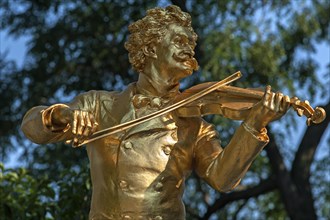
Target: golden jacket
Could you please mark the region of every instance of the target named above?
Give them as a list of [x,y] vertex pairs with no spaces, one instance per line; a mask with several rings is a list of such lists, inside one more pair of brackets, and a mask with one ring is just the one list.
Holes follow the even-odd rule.
[[[193,170],[203,179],[215,189],[221,191],[228,191],[234,188],[240,181],[256,156],[268,142],[267,134],[254,135],[240,125],[228,145],[223,149],[220,145],[218,135],[213,126],[209,124],[199,117],[189,118],[180,118],[173,112],[142,124],[120,133],[89,143],[87,147],[88,156],[90,161],[90,169],[93,187],[92,202],[89,218],[94,220],[105,219],[147,219],[162,220],[185,219],[185,210],[182,198],[185,186],[185,180]],[[124,92],[91,91],[77,96],[73,102],[68,104],[69,108],[84,110],[94,113],[98,125],[98,131],[133,119],[157,110],[149,105],[140,109],[135,107],[132,100],[135,98],[136,88],[133,82]],[[22,129],[28,138],[34,142],[42,144],[72,139],[72,134],[70,130],[55,132],[50,131],[42,122],[48,116],[52,107],[40,106],[31,109],[25,116],[22,123]]]

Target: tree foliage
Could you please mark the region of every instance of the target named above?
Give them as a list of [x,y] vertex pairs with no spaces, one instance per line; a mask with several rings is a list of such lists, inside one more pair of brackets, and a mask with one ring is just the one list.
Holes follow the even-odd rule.
[[[327,86],[329,70],[320,73],[315,55],[317,45],[323,42],[329,42],[329,19],[330,3],[326,0],[279,1],[275,0],[265,1],[232,0],[222,1],[209,0],[153,1],[134,0],[80,1],[44,1],[12,0],[0,3],[2,27],[13,37],[29,36],[28,53],[23,67],[19,68],[4,56],[0,57],[0,92],[1,96],[0,127],[1,160],[6,162],[10,155],[19,149],[23,151],[21,158],[26,167],[13,170],[1,169],[1,217],[21,219],[34,218],[53,218],[60,216],[70,219],[82,219],[87,217],[89,203],[90,187],[88,172],[88,161],[85,150],[72,149],[60,143],[44,146],[33,145],[25,139],[18,128],[23,115],[30,107],[68,101],[78,93],[92,89],[118,90],[137,78],[137,74],[132,71],[123,45],[128,35],[128,25],[145,14],[146,9],[159,5],[176,4],[192,15],[194,28],[199,36],[196,56],[202,69],[183,83],[186,87],[204,81],[216,81],[240,69],[245,78],[234,85],[244,87],[260,87],[270,84],[274,90],[284,91],[293,96],[297,95],[304,99],[313,100],[317,97],[323,97],[322,104],[329,101]],[[315,155],[329,122],[329,117],[321,124],[307,129],[300,143],[291,147],[289,139],[298,138],[295,132],[301,124],[291,115],[269,129],[272,141],[257,159],[236,191],[226,194],[219,194],[193,175],[187,182],[187,190],[184,197],[186,202],[188,219],[224,219],[251,218],[284,219],[289,217],[293,219],[313,219],[330,215],[326,205],[329,201],[329,177],[325,175],[329,162],[326,157],[316,160]],[[238,124],[217,116],[206,118],[216,124],[225,147]],[[325,108],[329,116],[329,102]],[[23,213],[30,207],[29,212]]]
[[91,190],[91,185],[88,172],[86,168],[78,172],[73,170],[63,170],[60,175],[61,180],[54,182],[52,178],[46,175],[32,176],[25,168],[11,169],[6,169],[1,163],[0,166],[0,219],[18,219],[22,220],[31,219],[58,219],[58,217],[62,217],[62,219],[84,219],[88,216]]

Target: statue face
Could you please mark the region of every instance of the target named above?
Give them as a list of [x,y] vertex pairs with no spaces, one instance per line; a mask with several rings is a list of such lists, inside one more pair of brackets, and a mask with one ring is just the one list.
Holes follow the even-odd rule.
[[159,73],[159,77],[168,82],[174,83],[178,83],[181,79],[191,75],[193,71],[198,69],[198,64],[194,56],[194,50],[196,43],[191,32],[190,32],[188,28],[180,26],[175,24],[170,24],[167,29],[168,29],[162,41],[154,47],[156,57],[155,55],[154,65]]

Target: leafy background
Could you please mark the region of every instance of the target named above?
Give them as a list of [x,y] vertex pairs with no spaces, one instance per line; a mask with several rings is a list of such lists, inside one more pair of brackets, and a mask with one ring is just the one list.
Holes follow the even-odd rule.
[[[242,87],[263,87],[269,83],[275,91],[282,91],[289,95],[313,101],[313,105],[322,105],[329,115],[329,59],[326,68],[321,68],[316,56],[319,45],[329,47],[329,21],[330,3],[326,0],[234,0],[148,1],[136,0],[124,1],[116,0],[94,1],[89,0],[79,1],[6,0],[0,2],[1,29],[7,32],[9,37],[27,39],[27,53],[23,65],[18,65],[4,53],[0,53],[0,147],[0,219],[88,219],[91,190],[87,155],[84,149],[73,149],[61,143],[41,146],[29,142],[23,135],[19,128],[22,117],[29,108],[38,105],[48,105],[58,102],[65,102],[81,92],[93,89],[120,90],[127,84],[137,79],[137,74],[132,71],[123,45],[128,35],[127,26],[144,15],[147,8],[175,4],[192,15],[194,28],[199,36],[196,56],[202,69],[182,82],[182,90],[203,81],[216,81],[238,70],[244,73],[244,78],[234,85]],[[268,128],[271,141],[254,163],[239,187],[231,193],[219,194],[193,175],[187,181],[187,188],[184,197],[188,219],[325,219],[330,216],[329,135],[329,117],[321,125],[305,128],[304,119],[299,119],[290,111],[283,119]],[[228,143],[238,123],[218,116],[205,118],[217,125],[224,146]],[[6,167],[12,155],[19,156],[13,168]]]

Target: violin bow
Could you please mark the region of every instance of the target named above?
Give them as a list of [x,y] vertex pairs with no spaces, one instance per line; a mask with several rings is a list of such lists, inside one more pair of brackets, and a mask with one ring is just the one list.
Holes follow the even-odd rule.
[[169,106],[150,114],[121,124],[95,132],[90,138],[75,146],[78,147],[94,141],[130,128],[153,119],[170,112],[175,110],[181,107],[191,103],[196,100],[224,86],[229,84],[234,81],[240,78],[242,75],[240,71],[239,71],[201,91],[187,98],[177,102]]

